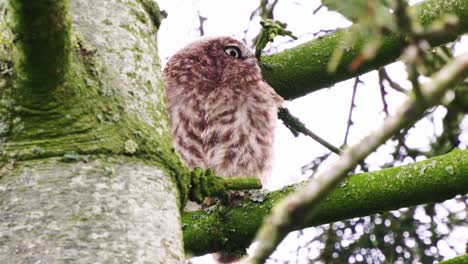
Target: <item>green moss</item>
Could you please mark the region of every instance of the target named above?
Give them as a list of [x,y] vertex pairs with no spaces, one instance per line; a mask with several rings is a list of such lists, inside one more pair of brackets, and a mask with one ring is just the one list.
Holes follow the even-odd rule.
[[[9,1],[9,9],[11,13],[9,25],[16,34],[15,52],[13,54],[17,74],[19,81],[24,82],[17,89],[21,89],[20,93],[35,93],[35,96],[24,98],[20,97],[18,103],[29,108],[39,108],[44,105],[44,100],[48,99],[48,92],[52,89],[60,85],[65,78],[69,68],[71,44],[70,38],[71,26],[70,17],[68,13],[68,1],[54,1],[50,2],[36,1],[27,4],[23,1]],[[25,102],[20,100],[25,98]]]
[[[339,30],[337,32],[298,46],[275,55],[262,57],[262,71],[266,79],[275,89],[282,96],[287,99],[297,98],[313,91],[314,87],[321,88],[346,79],[356,74],[349,66],[352,60],[359,55],[364,45],[364,39],[358,40],[353,47],[346,48],[335,73],[331,73],[327,71],[327,66],[337,46],[341,45],[345,38],[346,30]],[[380,64],[384,65],[397,59],[404,42],[399,37],[386,37],[384,43],[381,54],[377,59]],[[366,72],[375,66],[376,61],[371,63],[364,63],[358,72]],[[347,31],[354,29],[351,26]]]
[[[26,7],[12,0],[16,13],[13,25],[6,25],[7,19],[0,20],[0,113],[0,162],[40,159],[51,157],[58,157],[64,162],[86,162],[89,155],[130,155],[140,160],[159,167],[171,178],[181,191],[180,200],[182,205],[186,199],[190,183],[189,171],[182,163],[173,149],[168,124],[167,110],[164,103],[151,105],[147,114],[153,118],[155,127],[150,127],[137,116],[133,116],[126,108],[126,101],[119,92],[115,90],[113,82],[97,56],[97,50],[84,40],[79,34],[69,37],[69,27],[65,26],[57,35],[41,35],[42,30],[46,29],[45,23],[39,23],[38,39],[24,39],[24,43],[13,42],[13,35],[8,31],[9,26],[22,32],[28,32],[31,18],[23,17],[24,9],[30,12],[32,7]],[[153,1],[142,1],[153,22],[159,21],[159,10]],[[145,83],[148,89],[163,98],[164,88],[161,81],[155,84]],[[46,73],[61,63],[65,63],[59,78],[52,75],[51,79],[43,79],[51,76]],[[24,63],[28,68],[16,65],[26,53],[34,58]],[[56,56],[51,58],[55,66],[39,67],[47,56]],[[63,6],[64,10],[52,10],[53,17],[64,16],[69,7]],[[136,44],[133,48],[137,60],[142,60],[141,47]],[[150,39],[151,34],[137,35],[143,40],[154,44],[154,39]],[[40,41],[36,54],[30,54],[34,41]],[[58,44],[47,48],[45,38],[57,41]],[[132,12],[142,20],[146,18],[146,14],[139,12]],[[125,23],[122,27],[135,34],[132,26]],[[130,72],[126,75],[131,78],[137,78],[136,73]],[[59,48],[62,53],[52,55],[53,49]],[[103,20],[104,24],[111,25],[110,20]],[[40,12],[48,9],[44,6],[40,6]],[[55,38],[66,36],[62,41]]]
[[[10,28],[8,28],[6,21],[3,2],[0,8],[0,142],[4,142],[11,131],[11,123],[13,118],[10,112],[15,103],[11,97],[13,81],[16,77],[14,67],[14,63],[12,55],[13,49],[14,48],[12,44],[9,40],[13,38],[13,35]],[[0,156],[5,150],[0,144]]]
[[276,192],[266,196],[264,203],[248,200],[236,208],[226,208],[219,206],[210,211],[184,212],[182,216],[185,246],[185,250],[196,255],[200,255],[208,253],[215,252],[220,250],[238,252],[250,244],[254,237],[256,230],[261,224],[264,216],[269,214],[271,210],[272,204],[276,203],[280,198],[284,197],[285,193]]
[[156,28],[159,28],[160,24],[161,24],[162,18],[159,7],[156,2],[157,1],[149,0],[138,0],[138,1],[143,7],[145,11],[146,11]]
[[420,8],[412,10],[417,18],[418,22],[425,26],[427,26],[439,19],[448,14],[452,14],[456,15],[459,19],[460,24],[458,25],[462,28],[466,28],[468,25],[468,7],[466,1],[454,0],[447,0],[443,1],[437,0],[427,0],[422,3]]
[[[374,70],[399,59],[402,50],[407,44],[403,36],[393,35],[385,36],[382,40],[382,45],[378,52],[376,57],[365,62],[356,70],[350,68],[351,62],[358,57],[365,44],[374,40],[372,36],[358,36],[355,44],[351,47],[345,48],[343,56],[338,64],[337,72],[331,73],[327,71],[327,65],[337,46],[342,45],[347,32],[355,32],[356,25],[350,27],[311,41],[276,54],[262,57],[262,72],[267,82],[282,96],[286,99],[294,99],[358,75]],[[459,27],[451,34],[445,34],[429,39],[433,45],[438,45],[452,41],[458,36],[468,32],[468,4],[464,1],[452,0],[448,1],[440,0],[428,0],[412,8],[422,25],[428,25],[445,15],[454,15],[458,17]]]
[[106,26],[111,26],[112,24],[110,20],[109,19],[105,19],[104,21],[103,19],[103,24],[108,25]]
[[453,258],[444,261],[438,262],[441,264],[464,264],[468,263],[468,254],[464,254],[464,255]]
[[142,12],[137,11],[133,9],[129,11],[131,12],[131,14],[137,18],[141,23],[145,24],[147,23],[146,14]]
[[121,23],[119,26],[124,29],[128,31],[129,32],[136,34],[135,28],[134,30],[129,24]]
[[128,72],[126,73],[127,77],[128,77],[132,79],[135,79],[136,75],[136,73],[134,72]]
[[[58,156],[62,156],[67,160],[71,153],[77,156],[102,153],[126,154],[129,148],[125,146],[130,140],[138,146],[138,150],[133,154],[152,163],[156,163],[177,181],[180,175],[184,175],[188,173],[187,169],[181,164],[177,155],[173,152],[169,133],[166,128],[161,127],[161,133],[156,133],[141,123],[139,119],[130,116],[124,109],[125,103],[112,88],[112,81],[106,80],[104,70],[95,55],[95,50],[77,35],[74,40],[72,61],[70,72],[60,88],[54,91],[53,97],[57,104],[49,109],[45,110],[40,110],[17,107],[14,112],[9,125],[14,126],[16,133],[9,136],[8,144],[4,145],[6,153],[16,153],[15,159],[31,159]],[[164,123],[168,124],[166,109],[156,105],[151,114],[163,119]],[[1,159],[10,159],[2,155]],[[178,185],[187,185],[187,183],[182,183]],[[155,119],[156,124],[160,121]]]
[[138,52],[136,53],[141,53],[142,51],[142,50],[138,43],[134,43],[136,44],[133,46],[133,51]]
[[142,55],[138,53],[136,54],[135,55],[135,60],[136,62],[140,62],[142,59]]

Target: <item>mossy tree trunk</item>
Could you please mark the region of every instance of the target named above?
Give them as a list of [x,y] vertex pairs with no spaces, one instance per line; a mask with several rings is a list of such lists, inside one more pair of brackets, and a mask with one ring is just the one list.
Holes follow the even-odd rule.
[[180,263],[184,260],[177,187],[172,176],[182,170],[171,148],[167,116],[163,97],[156,34],[159,23],[159,12],[153,1],[25,0],[0,1],[0,263],[144,263]]

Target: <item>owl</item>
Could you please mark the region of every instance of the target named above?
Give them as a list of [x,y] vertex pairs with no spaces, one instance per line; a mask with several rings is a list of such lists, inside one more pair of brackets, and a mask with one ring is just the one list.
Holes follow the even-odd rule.
[[199,40],[190,44],[178,52],[168,61],[164,71],[165,90],[171,125],[173,145],[188,168],[200,167],[206,169],[212,169],[216,175],[224,177],[257,177],[265,184],[272,166],[273,142],[278,107],[282,104],[283,100],[263,79],[256,59],[252,52],[241,42],[231,37],[216,37]]

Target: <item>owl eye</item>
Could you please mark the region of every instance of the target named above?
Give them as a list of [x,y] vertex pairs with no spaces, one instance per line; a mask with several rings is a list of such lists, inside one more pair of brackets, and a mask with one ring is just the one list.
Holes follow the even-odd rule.
[[228,53],[228,55],[236,58],[240,58],[241,57],[241,53],[239,48],[235,46],[226,46],[224,50],[227,55]]

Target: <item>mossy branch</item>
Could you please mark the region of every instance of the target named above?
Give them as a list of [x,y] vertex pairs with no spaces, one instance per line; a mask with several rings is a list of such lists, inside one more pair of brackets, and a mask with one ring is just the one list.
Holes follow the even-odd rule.
[[450,259],[443,261],[439,262],[439,264],[463,264],[468,263],[468,254],[466,254],[464,255]]
[[261,54],[263,50],[269,42],[273,42],[276,36],[288,36],[296,40],[297,38],[290,30],[286,30],[287,24],[282,22],[271,19],[264,19],[260,22],[262,29],[256,41],[255,48],[255,55],[258,60],[262,59],[261,58]]
[[191,173],[191,183],[189,195],[190,199],[199,203],[203,202],[204,198],[209,197],[224,197],[227,195],[227,191],[232,190],[262,189],[261,183],[259,179],[254,177],[249,177],[227,178],[216,176],[212,170],[204,170],[200,168],[195,168]]
[[8,1],[10,10],[12,11],[11,27],[14,34],[16,34],[16,42],[17,51],[15,55],[17,57],[16,72],[24,87],[21,88],[30,88],[42,93],[53,90],[63,81],[69,67],[70,62],[71,44],[71,21],[69,11],[69,4],[68,0],[35,0],[33,1],[21,0]]
[[257,189],[261,189],[262,187],[261,181],[258,178],[254,177],[245,177],[243,178],[221,178],[223,179],[226,190],[240,190]]
[[[379,171],[357,174],[350,176],[341,184],[318,206],[315,216],[304,223],[294,228],[299,229],[388,211],[420,204],[441,202],[459,195],[468,194],[468,150],[455,150],[448,154],[403,166],[384,169]],[[255,191],[253,196],[246,200],[236,207],[224,207],[220,206],[211,212],[206,212],[202,210],[194,212],[184,212],[182,217],[184,233],[185,250],[195,255],[201,255],[212,252],[229,249],[234,251],[248,247],[263,220],[271,211],[273,205],[305,184],[305,183],[284,187],[280,190],[264,194]],[[262,199],[256,199],[261,195]]]
[[426,83],[421,91],[422,100],[418,97],[413,97],[404,102],[395,115],[386,119],[381,128],[376,132],[369,135],[356,145],[344,151],[339,160],[328,170],[318,176],[303,189],[289,196],[276,206],[271,216],[267,218],[259,231],[256,239],[258,243],[256,249],[248,263],[263,263],[285,236],[297,226],[301,226],[310,219],[316,216],[316,210],[317,206],[337,184],[343,180],[352,169],[385,142],[402,129],[409,127],[422,117],[425,111],[429,108],[440,103],[444,97],[445,93],[459,81],[468,76],[468,52],[456,58],[439,71],[433,75],[430,81]]
[[[392,62],[398,60],[404,47],[408,44],[403,36],[394,34],[383,37],[381,46],[374,58],[364,62],[355,70],[350,68],[351,62],[360,55],[362,49],[372,37],[362,37],[356,41],[354,45],[347,48],[337,66],[337,70],[333,73],[327,72],[327,66],[336,48],[340,44],[347,32],[353,31],[355,26],[350,27],[330,34],[276,54],[262,57],[262,66],[263,74],[268,83],[285,99],[294,99],[342,81],[379,68]],[[452,31],[447,31],[443,34],[431,34],[427,36],[432,45],[436,46],[453,41],[459,36],[468,32],[468,2],[453,0],[430,0],[410,8],[410,12],[416,12],[419,21],[424,27],[448,15],[458,16],[458,27]]]

